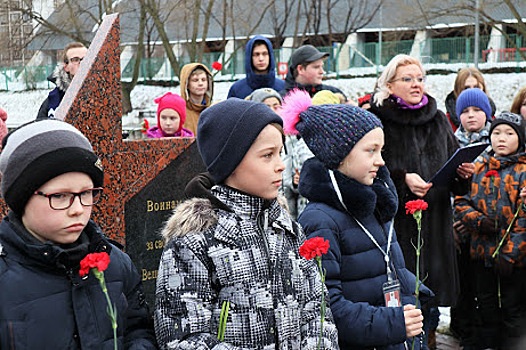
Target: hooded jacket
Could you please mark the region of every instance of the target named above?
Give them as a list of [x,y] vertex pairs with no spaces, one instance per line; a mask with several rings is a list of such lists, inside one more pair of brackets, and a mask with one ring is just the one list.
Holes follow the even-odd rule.
[[[472,179],[471,191],[466,196],[459,196],[455,198],[455,216],[471,233],[463,238],[470,241],[470,254],[472,259],[483,261],[487,267],[493,266],[495,260],[492,256],[498,244],[504,236],[517,210],[521,205],[522,201],[519,195],[521,188],[526,187],[526,153],[521,153],[504,157],[495,157],[494,152],[491,151],[475,163],[475,172]],[[521,209],[510,231],[510,235],[505,239],[500,251],[500,256],[519,267],[526,267],[526,213]],[[494,235],[481,234],[480,229],[481,221],[487,217],[496,219],[498,226],[498,233]],[[493,177],[485,176],[487,172],[495,169],[499,175]]]
[[[180,74],[180,95],[186,102],[186,120],[183,127],[191,131],[195,135],[197,136],[197,126],[200,114],[203,110],[210,106],[213,98],[213,79],[210,70],[204,65],[200,63],[191,63],[182,67]],[[208,89],[205,94],[203,103],[194,103],[189,96],[188,88],[188,84],[191,73],[197,68],[201,68],[207,73],[208,79]]]
[[104,273],[106,284],[111,301],[116,305],[118,326],[117,331],[119,349],[132,349],[137,350],[156,349],[154,334],[141,286],[141,281],[134,265],[128,256],[106,240],[94,222],[90,221],[79,238],[79,243],[60,246],[49,242],[43,243],[34,238],[24,227],[16,215],[11,212],[0,223],[0,307],[0,349],[94,349],[113,349],[113,332],[111,323],[107,313],[107,302],[98,281],[92,273],[82,278],[79,276],[80,261],[87,253],[98,252],[107,252],[110,257],[110,263]]
[[[299,189],[301,194],[309,200],[309,204],[301,215],[299,221],[309,238],[317,236],[330,240],[329,252],[323,257],[323,266],[326,270],[326,281],[331,301],[331,307],[339,335],[340,349],[405,349],[404,343],[406,339],[405,320],[402,307],[386,307],[382,290],[383,283],[387,282],[386,264],[383,254],[357,223],[357,219],[367,228],[385,252],[387,248],[388,234],[398,207],[398,200],[395,187],[390,178],[386,167],[381,167],[372,186],[367,186],[336,171],[334,173],[347,210],[341,204],[331,182],[327,168],[314,157],[305,162],[301,175]],[[390,251],[391,268],[400,282],[402,304],[415,304],[414,294],[416,277],[406,269],[402,253],[393,229]],[[420,302],[425,304],[433,294],[423,284],[420,288]],[[420,343],[419,338],[414,345]]]
[[[242,99],[251,94],[255,90],[266,87],[271,88],[279,92],[284,88],[285,84],[282,79],[276,78],[275,67],[275,59],[272,44],[268,39],[262,36],[258,35],[249,40],[245,49],[245,67],[246,77],[234,83],[230,89],[227,98],[236,97]],[[269,54],[269,63],[268,72],[265,74],[257,74],[253,71],[252,62],[252,53],[255,41],[262,41],[266,44]]]
[[57,66],[51,75],[47,79],[57,86],[49,93],[47,98],[43,102],[40,107],[37,115],[37,119],[41,119],[54,118],[55,112],[63,98],[70,84],[72,79],[70,78],[69,73],[65,71],[63,66]]
[[[220,185],[213,187],[211,193],[215,206],[209,199],[195,198],[186,201],[178,207],[161,234],[167,242],[161,258],[157,280],[155,321],[156,335],[162,349],[277,349],[286,350],[315,349],[320,332],[320,306],[322,285],[319,273],[313,260],[306,260],[299,255],[299,247],[304,239],[303,231],[275,200],[269,201],[243,193],[229,187]],[[337,334],[328,305],[323,330],[325,349],[338,349]],[[218,340],[220,321],[223,317],[225,321],[223,342]]]

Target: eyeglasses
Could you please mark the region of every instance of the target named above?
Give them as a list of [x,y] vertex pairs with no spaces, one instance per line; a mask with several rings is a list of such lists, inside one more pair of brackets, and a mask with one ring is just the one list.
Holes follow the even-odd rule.
[[68,63],[79,63],[83,60],[83,56],[82,58],[80,57],[76,57],[76,56],[69,59],[66,59],[65,63],[67,64]]
[[425,82],[425,77],[412,77],[407,76],[403,77],[391,80],[390,82],[400,81],[404,83],[409,84],[412,82],[421,83]]
[[91,188],[78,193],[70,192],[65,192],[53,193],[47,194],[40,191],[34,192],[34,195],[39,195],[48,198],[50,207],[55,210],[63,210],[67,209],[72,206],[74,201],[75,197],[79,197],[81,205],[86,206],[91,206],[98,203],[100,199],[103,188]]

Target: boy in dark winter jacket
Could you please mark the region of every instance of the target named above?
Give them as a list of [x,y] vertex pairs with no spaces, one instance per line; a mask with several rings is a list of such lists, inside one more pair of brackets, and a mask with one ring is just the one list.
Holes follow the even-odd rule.
[[[155,324],[157,339],[163,349],[273,349],[293,350],[316,349],[321,329],[321,293],[325,291],[315,263],[300,256],[299,249],[304,240],[303,232],[276,200],[284,167],[279,155],[283,145],[282,119],[264,104],[232,98],[207,108],[199,119],[197,138],[199,151],[215,184],[206,195],[207,199],[193,198],[178,206],[162,233],[166,241],[158,272],[156,298]],[[338,349],[336,328],[329,311],[323,324],[322,349]]]
[[110,262],[104,273],[108,293],[117,313],[117,333],[119,349],[156,349],[154,334],[141,288],[141,279],[129,257],[106,239],[100,229],[90,218],[93,205],[97,203],[102,191],[103,177],[101,162],[94,153],[88,140],[76,129],[68,123],[56,120],[44,120],[27,124],[6,135],[0,157],[1,193],[10,210],[0,225],[0,349],[114,349],[114,338],[112,324],[107,313],[107,301],[96,277],[91,273],[82,278],[79,274],[80,262],[87,254],[105,252],[109,254]]
[[[382,124],[376,116],[360,108],[347,105],[330,105],[312,106],[306,93],[302,103],[297,96],[294,104],[284,104],[283,113],[286,133],[299,133],[315,156],[304,163],[300,179],[299,192],[310,201],[298,220],[309,238],[318,236],[330,240],[329,252],[323,256],[323,266],[326,270],[326,284],[329,289],[331,308],[339,334],[340,349],[405,349],[405,342],[411,346],[410,339],[422,333],[423,320],[421,311],[414,306],[415,276],[405,268],[404,259],[393,229],[398,200],[394,186],[381,155],[384,142]],[[433,294],[423,284],[420,288],[421,302],[426,303]],[[422,348],[419,336],[415,341],[415,349]]]
[[524,153],[525,131],[525,123],[522,116],[504,111],[491,122],[490,135],[492,150],[475,163],[475,172],[473,176],[471,190],[467,195],[455,197],[455,216],[467,230],[461,230],[462,238],[470,243],[470,255],[473,262],[472,284],[474,289],[476,308],[472,333],[472,349],[495,348],[500,349],[520,349],[520,337],[524,335],[526,311],[526,292],[526,215],[521,206],[523,202],[519,194],[526,185],[526,153]]

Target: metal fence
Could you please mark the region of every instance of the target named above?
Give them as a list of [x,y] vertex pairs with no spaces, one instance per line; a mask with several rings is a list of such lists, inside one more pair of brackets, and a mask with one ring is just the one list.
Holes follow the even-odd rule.
[[[326,72],[339,74],[348,69],[353,68],[385,66],[391,58],[400,53],[409,54],[414,50],[419,51],[423,64],[471,64],[473,60],[474,37],[455,37],[451,38],[431,38],[420,43],[421,47],[415,47],[415,40],[390,41],[359,44],[352,48],[347,46],[317,47],[320,51],[329,53],[329,58],[325,61],[324,68]],[[526,52],[526,39],[519,35],[509,35],[509,41],[501,37],[496,49],[492,48],[490,44],[492,38],[488,36],[481,36],[479,43],[479,62],[483,63],[488,62],[496,64],[502,63],[513,64],[519,69],[521,62],[525,61],[514,47],[519,47],[521,51]],[[0,90],[10,90],[14,84],[22,85],[27,89],[33,89],[37,87],[50,87],[50,83],[46,79],[51,73],[55,67],[51,65],[42,66],[25,66],[5,68],[0,67]],[[221,76],[225,79],[235,80],[235,75],[243,75],[245,71],[244,66],[245,54],[243,50],[238,50],[229,56],[222,52],[204,53],[202,63],[211,68],[214,61],[220,61],[223,65]],[[168,60],[164,57],[141,59],[139,74],[139,80],[167,80],[174,81],[178,80],[179,72],[174,72]],[[121,62],[122,79],[131,79],[135,62],[133,59],[126,62]],[[274,50],[276,64],[283,62],[295,49]],[[191,62],[189,56],[180,56],[178,60],[180,67]],[[348,56],[349,67],[342,67],[339,60],[344,55]]]

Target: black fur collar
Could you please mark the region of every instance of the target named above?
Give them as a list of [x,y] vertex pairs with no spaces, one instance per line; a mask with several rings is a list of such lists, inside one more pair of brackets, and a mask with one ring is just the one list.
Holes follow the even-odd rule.
[[[349,212],[358,219],[363,218],[376,212],[378,219],[382,222],[388,222],[395,216],[398,205],[398,199],[395,187],[390,177],[387,167],[384,166],[379,169],[378,176],[371,186],[364,185],[355,180],[348,177],[336,170],[334,172],[339,187],[346,207]],[[340,202],[331,182],[327,168],[314,157],[304,163],[301,174],[299,188],[300,194],[305,197],[310,201],[321,202],[331,206],[341,211],[346,211]]]
[[[384,101],[382,106],[379,106],[373,103],[370,110],[373,113],[381,116],[382,121],[389,121],[397,124],[408,125],[423,125],[434,119],[437,112],[437,106],[436,101],[433,97],[426,95],[428,98],[428,103],[420,109],[402,109],[391,96]],[[371,102],[375,99],[371,98]]]

